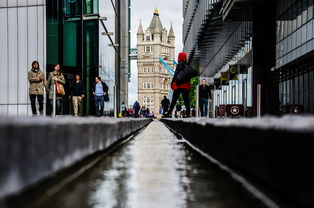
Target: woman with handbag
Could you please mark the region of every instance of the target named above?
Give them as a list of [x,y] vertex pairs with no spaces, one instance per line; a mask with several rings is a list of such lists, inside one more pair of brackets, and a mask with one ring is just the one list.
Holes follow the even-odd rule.
[[[54,71],[49,73],[47,86],[47,90],[49,93],[50,108],[51,110],[53,105],[54,89],[54,85],[56,85],[56,114],[59,115],[61,114],[61,100],[64,95],[65,95],[64,86],[66,82],[64,77],[62,73],[60,71],[60,65],[58,64],[57,63],[54,67]],[[52,109],[50,112],[51,115],[52,111]]]

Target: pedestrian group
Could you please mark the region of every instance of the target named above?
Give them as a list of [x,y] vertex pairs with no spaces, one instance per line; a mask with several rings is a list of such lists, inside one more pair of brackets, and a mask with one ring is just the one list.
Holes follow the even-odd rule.
[[[36,102],[36,97],[39,107],[38,111],[40,115],[43,115],[43,103],[45,91],[48,93],[49,103],[49,109],[48,114],[52,115],[52,110],[55,102],[55,110],[57,115],[61,115],[61,101],[65,93],[65,87],[66,81],[59,64],[57,64],[53,67],[53,71],[49,73],[47,81],[44,73],[40,68],[38,61],[33,61],[31,70],[28,72],[29,88],[29,93],[31,104],[32,113],[35,117],[37,115]],[[161,103],[161,108],[162,116],[166,118],[172,117],[172,113],[175,107],[175,117],[191,117],[190,97],[191,83],[191,79],[197,76],[197,72],[188,63],[186,53],[182,52],[178,54],[178,62],[171,84],[171,89],[174,91],[171,102],[165,95]],[[70,89],[69,98],[72,102],[74,116],[83,116],[83,100],[86,95],[86,89],[80,75],[76,74]],[[94,99],[95,111],[96,116],[103,116],[104,110],[104,103],[109,101],[108,88],[107,84],[103,81],[100,76],[96,76],[92,91]],[[122,102],[119,117],[151,118],[155,118],[154,112],[150,112],[149,108],[141,107],[138,101],[136,101],[131,108],[127,108],[124,102]],[[202,117],[208,117],[208,106],[211,101],[211,88],[206,83],[205,78],[198,87],[199,94],[199,102],[200,112]],[[185,109],[183,111],[182,104],[178,100],[181,94],[184,102]],[[195,109],[192,109],[192,115],[195,116]]]

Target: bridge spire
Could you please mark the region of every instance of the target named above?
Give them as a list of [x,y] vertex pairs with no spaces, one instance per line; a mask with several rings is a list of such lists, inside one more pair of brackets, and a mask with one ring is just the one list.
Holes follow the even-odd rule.
[[138,29],[137,35],[144,35],[144,31],[142,25],[141,20],[140,18],[140,23]]

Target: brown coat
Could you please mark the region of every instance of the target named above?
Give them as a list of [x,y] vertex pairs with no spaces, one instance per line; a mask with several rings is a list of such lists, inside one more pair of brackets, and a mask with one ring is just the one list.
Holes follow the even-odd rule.
[[30,83],[29,88],[29,94],[36,95],[44,95],[44,93],[46,82],[45,73],[40,70],[37,72],[30,70],[28,73],[28,79]]
[[[67,84],[66,83],[66,81],[62,73],[58,74],[53,71],[54,72],[50,72],[48,78],[48,82],[46,87],[49,92],[49,99],[53,99],[53,86],[56,84],[55,77],[59,83],[63,85]],[[62,96],[60,95],[56,95],[56,99],[62,99]]]

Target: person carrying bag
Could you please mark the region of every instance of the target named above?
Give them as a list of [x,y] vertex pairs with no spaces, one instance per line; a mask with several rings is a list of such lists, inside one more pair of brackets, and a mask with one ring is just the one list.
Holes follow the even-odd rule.
[[49,92],[50,108],[50,113],[52,113],[53,100],[54,96],[54,85],[56,85],[56,114],[59,115],[61,114],[61,101],[63,97],[65,94],[64,86],[66,83],[66,81],[63,75],[60,70],[60,65],[58,64],[57,63],[54,67],[54,71],[49,73],[47,84],[47,91]]
[[178,56],[178,64],[176,67],[175,73],[173,79],[171,83],[171,87],[173,91],[173,95],[169,110],[164,116],[165,117],[172,117],[172,112],[180,95],[181,94],[182,94],[186,109],[186,117],[190,117],[190,101],[189,97],[191,86],[190,79],[196,76],[197,76],[197,72],[190,66],[187,63],[187,54],[183,52],[180,52]]

